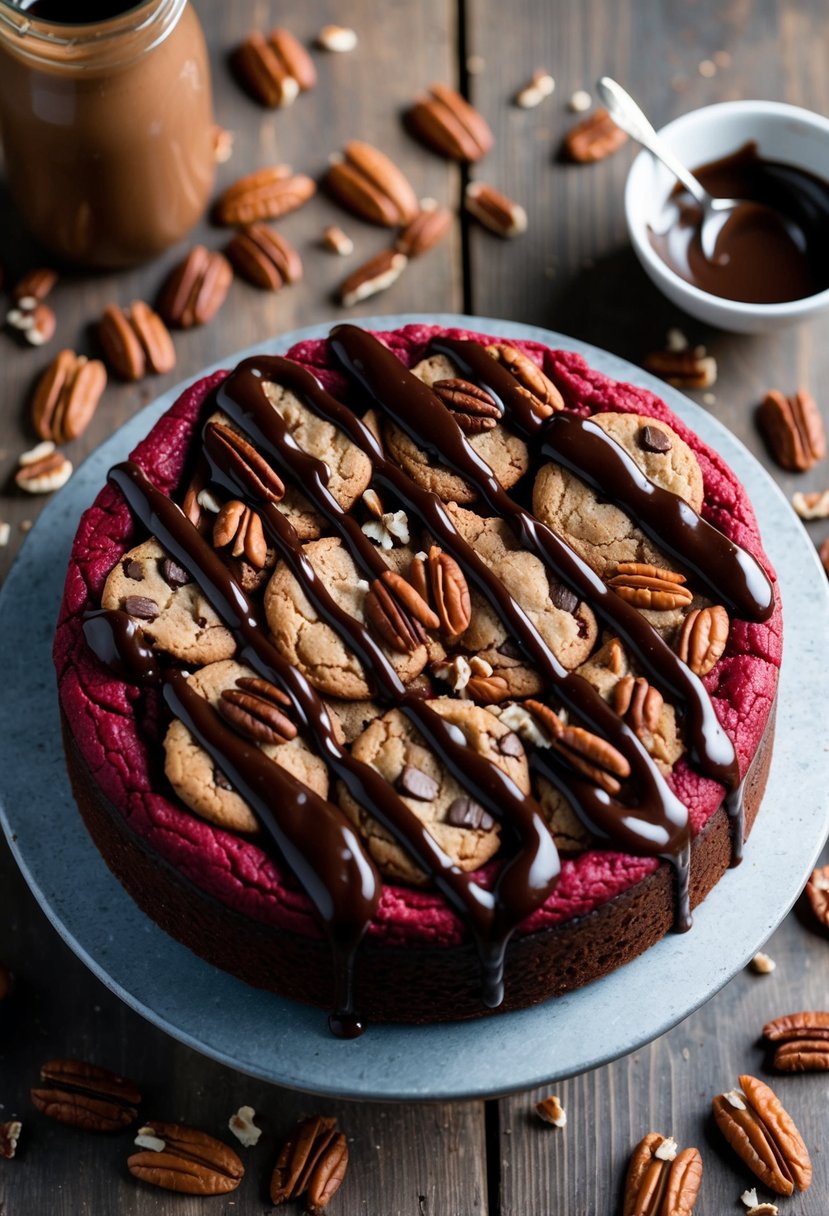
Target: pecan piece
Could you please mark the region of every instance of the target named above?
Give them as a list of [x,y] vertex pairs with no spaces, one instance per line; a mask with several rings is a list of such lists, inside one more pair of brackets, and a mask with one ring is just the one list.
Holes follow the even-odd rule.
[[338,291],[339,302],[347,308],[386,289],[396,281],[407,264],[409,258],[393,249],[385,249],[352,272],[341,285]]
[[540,1118],[547,1123],[560,1128],[566,1126],[566,1113],[557,1095],[552,1094],[536,1104],[535,1109]]
[[349,256],[354,250],[354,241],[338,225],[328,225],[322,234],[322,245],[330,252],[342,257]]
[[[15,475],[15,482],[18,487],[28,493],[35,494],[50,493],[62,487],[69,479],[73,471],[73,465],[63,453],[53,450],[53,444],[51,449],[36,459],[24,461],[21,457],[21,464]],[[37,445],[42,448],[47,445]]]
[[96,410],[107,381],[105,366],[98,360],[89,360],[66,348],[56,356],[43,372],[36,385],[31,403],[31,418],[36,433],[42,439],[62,443],[75,439],[82,434]]
[[353,29],[333,24],[328,24],[321,28],[315,42],[319,48],[332,53],[347,53],[353,50],[357,45],[357,34]]
[[805,520],[825,519],[829,517],[829,489],[821,491],[809,492],[795,492],[792,496],[792,504],[799,517]]
[[8,325],[19,333],[30,345],[41,346],[50,341],[56,331],[57,321],[54,311],[49,306],[33,297],[26,297],[7,312],[6,321]]
[[591,163],[605,159],[620,149],[628,140],[627,134],[615,123],[606,109],[598,109],[575,125],[564,138],[563,151],[566,158],[575,163]]
[[758,411],[757,420],[773,459],[784,469],[795,472],[807,470],[826,455],[826,442],[822,416],[812,395],[806,388],[800,388],[794,395],[788,398],[775,389],[769,391]]
[[[385,576],[374,579],[365,598],[364,611],[368,622],[386,645],[400,653],[411,653],[425,642],[425,633],[418,619],[402,608],[386,584],[389,580]],[[405,585],[413,598],[418,594],[401,578],[399,585],[392,582],[395,591],[399,594],[401,585]],[[387,570],[386,575],[395,573]]]
[[328,189],[343,206],[365,221],[388,227],[408,224],[418,213],[420,209],[416,195],[406,177],[390,158],[369,143],[355,139],[345,146],[343,157],[334,159],[325,178]]
[[22,1129],[22,1123],[17,1120],[6,1121],[0,1124],[0,1158],[7,1159],[13,1159],[16,1154],[17,1146]]
[[302,278],[303,270],[300,254],[286,238],[267,226],[260,224],[251,224],[240,230],[231,240],[226,249],[227,257],[238,274],[253,285],[266,290],[277,291],[285,284],[294,284]]
[[269,682],[257,677],[241,677],[236,680],[236,688],[223,689],[218,709],[226,720],[244,735],[256,742],[280,745],[297,737],[297,728],[284,711],[291,706],[290,699],[279,689]]
[[174,1192],[203,1196],[226,1194],[236,1189],[244,1175],[244,1166],[235,1151],[220,1141],[202,1131],[177,1124],[152,1121],[141,1128],[136,1143],[142,1146],[142,1151],[132,1154],[127,1161],[127,1167],[133,1176],[144,1182]]
[[525,232],[527,228],[527,215],[524,208],[490,185],[479,180],[468,183],[465,193],[465,209],[484,226],[503,239],[512,238]]
[[454,218],[453,213],[448,208],[439,206],[432,200],[422,200],[420,211],[408,224],[399,235],[395,246],[396,250],[410,258],[421,256],[437,245],[450,231]]
[[657,1133],[648,1133],[638,1144],[631,1157],[625,1183],[623,1207],[623,1216],[691,1216],[699,1193],[703,1169],[701,1154],[695,1147],[677,1152],[676,1142]]
[[302,44],[286,29],[277,27],[266,37],[259,31],[252,32],[232,55],[231,62],[238,79],[245,89],[263,105],[273,108],[289,105],[295,100],[299,92],[311,90],[316,83],[317,77],[312,59]]
[[795,1189],[805,1191],[811,1183],[812,1169],[808,1151],[795,1124],[770,1087],[754,1077],[743,1075],[738,1078],[742,1090],[718,1095],[712,1102],[714,1120],[731,1147],[764,1185],[777,1194],[791,1195]]
[[232,279],[232,268],[222,253],[209,251],[204,245],[197,245],[169,275],[158,298],[158,311],[169,326],[185,329],[208,323],[218,311],[224,301]]
[[644,359],[643,367],[671,385],[684,388],[703,389],[711,387],[717,380],[717,369],[716,360],[711,356],[706,355],[703,347],[687,348],[653,352]]
[[418,98],[407,116],[412,131],[428,145],[442,155],[459,161],[476,162],[486,155],[492,148],[494,140],[491,130],[481,114],[456,91],[442,84],[434,84],[429,87],[428,95]]
[[265,458],[246,440],[230,427],[220,423],[210,422],[205,431],[205,447],[222,458],[223,467],[231,472],[245,489],[267,502],[275,503],[281,501],[285,493],[284,483]]
[[336,1131],[336,1119],[328,1117],[314,1116],[297,1124],[281,1146],[270,1182],[270,1199],[275,1206],[299,1197],[305,1192],[318,1164],[341,1134]]
[[686,581],[684,576],[676,572],[661,569],[645,563],[633,562],[623,562],[617,564],[615,573],[608,581],[608,585],[623,599],[639,608],[655,611],[666,611],[689,604],[693,597],[692,592],[683,585]]
[[472,383],[458,378],[436,380],[431,386],[434,393],[449,410],[460,427],[467,434],[476,434],[495,427],[501,417],[501,409],[487,391]]
[[829,928],[829,865],[814,870],[805,888],[806,896],[816,920],[825,928]]
[[108,306],[98,327],[98,338],[107,362],[116,375],[125,380],[139,380],[148,372],[160,374],[168,372],[175,366],[176,356],[171,336],[161,317],[143,301],[135,300],[126,310],[114,305]]
[[564,407],[564,401],[557,387],[529,357],[517,348],[506,343],[495,343],[486,347],[487,353],[503,365],[518,382],[524,395],[534,403],[543,418]]
[[643,677],[634,677],[629,674],[622,677],[614,687],[611,699],[615,712],[628,721],[635,734],[641,739],[646,732],[654,734],[658,727],[664,702],[661,693]]
[[51,1088],[32,1088],[31,1099],[37,1110],[51,1118],[69,1125],[91,1131],[118,1131],[132,1123],[137,1115],[137,1107],[141,1100],[141,1093],[132,1082],[104,1068],[73,1059],[59,1059],[46,1062],[40,1069],[41,1080],[49,1084]]
[[216,223],[226,226],[250,224],[263,219],[275,219],[298,208],[308,201],[316,193],[316,185],[310,177],[300,174],[293,174],[290,166],[284,164],[261,169],[237,180],[221,194],[214,207],[213,217]]
[[713,668],[724,652],[728,637],[730,624],[727,612],[721,605],[692,610],[684,620],[677,645],[678,656],[697,676],[704,676]]
[[577,770],[611,794],[618,794],[622,788],[620,782],[630,776],[630,765],[626,758],[609,742],[581,727],[568,725],[549,707],[535,700],[526,700],[523,707],[532,714],[541,726],[552,748],[564,757]]
[[231,500],[223,506],[216,518],[213,528],[213,543],[215,548],[230,548],[231,555],[236,558],[244,557],[257,569],[264,569],[267,559],[267,546],[260,516],[238,500]]

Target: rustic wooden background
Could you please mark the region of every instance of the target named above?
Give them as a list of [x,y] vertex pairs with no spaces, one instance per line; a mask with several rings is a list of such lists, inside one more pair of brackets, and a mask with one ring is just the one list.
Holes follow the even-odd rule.
[[[803,381],[825,398],[829,358],[829,319],[757,339],[709,333],[668,305],[644,279],[626,241],[620,194],[634,148],[592,168],[560,165],[556,156],[571,93],[606,72],[626,83],[659,125],[690,108],[729,98],[779,98],[829,114],[829,16],[822,0],[527,0],[516,6],[477,0],[308,1],[279,4],[256,0],[197,3],[212,52],[217,119],[236,136],[232,159],[219,169],[219,184],[279,159],[318,176],[330,154],[351,137],[367,138],[395,157],[421,194],[457,205],[466,174],[415,145],[402,128],[399,114],[421,86],[438,79],[462,86],[497,133],[496,150],[474,171],[526,205],[530,231],[508,244],[461,222],[441,249],[413,264],[392,289],[352,313],[454,310],[534,322],[588,340],[638,362],[676,324],[718,357],[720,379],[704,403],[768,464],[752,415],[766,386],[791,391]],[[142,1188],[124,1168],[131,1138],[83,1136],[35,1114],[27,1094],[43,1059],[64,1055],[86,1057],[138,1078],[148,1096],[147,1110],[219,1132],[239,1104],[253,1104],[267,1130],[258,1148],[247,1153],[248,1175],[236,1194],[210,1201],[210,1210],[242,1216],[268,1207],[266,1184],[277,1140],[302,1112],[337,1113],[351,1140],[352,1168],[331,1212],[391,1216],[598,1216],[616,1211],[628,1151],[647,1130],[658,1130],[701,1148],[706,1166],[699,1216],[742,1210],[738,1196],[752,1181],[709,1129],[709,1099],[747,1070],[766,1075],[756,1036],[768,1016],[827,1005],[828,945],[794,912],[768,943],[778,969],[768,978],[745,972],[683,1025],[630,1057],[555,1087],[568,1113],[561,1132],[537,1122],[532,1105],[547,1090],[495,1102],[422,1106],[334,1103],[265,1086],[196,1055],[143,1022],[95,981],[52,931],[0,842],[0,956],[17,975],[16,989],[0,1010],[0,1121],[19,1114],[25,1126],[17,1159],[0,1162],[1,1216],[143,1216],[162,1212],[194,1214],[203,1202]],[[302,284],[271,297],[237,281],[219,318],[209,327],[177,337],[178,367],[169,376],[110,388],[92,425],[69,453],[76,462],[158,392],[222,356],[280,331],[342,315],[331,294],[348,267],[386,244],[386,234],[348,217],[322,195],[279,225],[302,252],[306,274]],[[130,274],[63,277],[54,294],[59,332],[47,350],[22,349],[9,334],[1,335],[0,519],[11,522],[11,542],[0,553],[3,574],[42,502],[10,491],[17,455],[34,440],[27,421],[27,395],[38,371],[61,345],[93,351],[91,325],[109,301],[150,298],[185,246]],[[357,29],[360,46],[348,56],[317,54],[320,85],[285,112],[265,112],[243,94],[229,76],[225,53],[251,29],[284,23],[308,43],[332,19]],[[820,1075],[783,1080],[776,1086],[814,1151],[815,1181],[808,1195],[785,1202],[784,1212],[821,1216],[829,1209],[829,1158],[825,1144],[827,1083]],[[0,255],[10,280],[43,261],[3,195],[0,199]],[[510,99],[540,65],[556,77],[556,93],[536,110],[520,111]],[[318,246],[323,227],[334,220],[353,235],[358,250],[345,263]],[[786,492],[827,486],[826,464],[795,478],[771,468]],[[218,249],[227,235],[206,225],[195,236]],[[706,59],[720,64],[712,77],[698,70]],[[810,524],[817,542],[829,529]]]

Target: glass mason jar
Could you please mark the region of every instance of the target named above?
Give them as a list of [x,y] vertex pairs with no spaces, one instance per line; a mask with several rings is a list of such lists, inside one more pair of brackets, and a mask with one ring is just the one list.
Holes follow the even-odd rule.
[[[90,267],[121,267],[145,261],[181,238],[205,210],[214,179],[214,141],[209,66],[201,25],[189,0],[147,0],[133,5],[127,0],[64,0],[63,6],[43,0],[0,0],[0,131],[10,192],[28,228],[45,246],[66,260]],[[62,7],[72,14],[71,23],[48,19]]]

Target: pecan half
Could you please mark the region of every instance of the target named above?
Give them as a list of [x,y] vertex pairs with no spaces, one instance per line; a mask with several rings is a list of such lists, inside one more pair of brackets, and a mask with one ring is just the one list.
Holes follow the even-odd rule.
[[134,1121],[142,1095],[134,1083],[104,1068],[73,1059],[59,1059],[46,1062],[40,1069],[41,1080],[49,1084],[50,1088],[32,1088],[31,1093],[32,1104],[42,1113],[60,1122],[86,1130],[99,1132],[120,1130]]
[[23,491],[33,494],[51,493],[60,488],[68,481],[73,471],[73,465],[62,452],[52,450],[36,459],[23,463],[21,457],[21,465],[15,475],[15,484]]
[[175,349],[169,332],[161,317],[144,302],[136,299],[126,310],[113,305],[107,307],[98,326],[98,337],[106,360],[110,367],[120,378],[131,381],[140,379],[148,372],[160,374],[173,370],[176,360]]
[[806,896],[816,920],[825,928],[829,928],[829,865],[814,870],[805,888]]
[[[388,588],[385,577],[373,579],[370,589],[365,598],[364,611],[367,620],[381,639],[392,649],[400,653],[411,653],[425,642],[425,634],[419,621],[400,605],[397,598]],[[400,584],[396,584],[394,589],[399,594]],[[416,597],[414,590],[409,585],[408,590]],[[405,585],[405,579],[400,582]]]
[[611,698],[614,711],[628,721],[635,734],[641,739],[646,732],[654,734],[658,727],[664,703],[661,693],[643,677],[634,677],[629,674],[622,677],[614,687]]
[[524,208],[490,185],[479,180],[468,183],[465,193],[465,209],[484,226],[503,239],[512,238],[525,232],[527,228],[527,215]]
[[766,1187],[778,1194],[791,1195],[795,1189],[805,1191],[811,1183],[812,1169],[808,1151],[795,1124],[770,1087],[754,1077],[743,1075],[738,1078],[742,1090],[718,1095],[712,1102],[714,1120],[731,1147]]
[[308,1216],[317,1216],[322,1212],[343,1182],[347,1168],[349,1156],[347,1141],[344,1133],[337,1133],[333,1140],[321,1153],[308,1182],[306,1200]]
[[420,212],[408,224],[399,235],[395,246],[396,250],[410,258],[421,256],[436,246],[449,232],[455,218],[450,209],[436,205],[433,200],[422,200]]
[[503,365],[518,382],[524,395],[533,401],[541,416],[548,416],[554,412],[564,408],[564,401],[557,387],[531,359],[523,352],[507,343],[495,343],[486,347],[487,353]]
[[221,423],[210,422],[205,430],[205,445],[208,450],[221,457],[224,466],[253,494],[267,502],[275,503],[281,501],[285,493],[285,485],[277,473],[263,456],[246,440],[230,427]]
[[692,610],[684,620],[677,644],[677,652],[680,659],[698,676],[704,676],[713,668],[724,652],[728,637],[730,624],[727,612],[721,605]]
[[316,84],[317,76],[313,61],[304,46],[286,29],[278,27],[265,36],[259,31],[252,32],[232,55],[231,62],[238,79],[248,92],[263,105],[274,108],[291,104],[300,92],[312,89]]
[[227,256],[237,273],[251,284],[266,290],[277,291],[285,284],[294,284],[302,278],[303,270],[300,255],[287,239],[266,225],[252,224],[240,230],[231,240],[226,249]]
[[218,708],[222,716],[241,733],[256,742],[280,745],[297,737],[297,728],[284,711],[291,706],[290,699],[279,689],[269,682],[257,677],[241,677],[236,680],[236,688],[223,689]]
[[535,700],[526,700],[523,707],[535,717],[547,737],[552,748],[567,759],[573,767],[609,793],[616,794],[621,790],[620,782],[630,776],[630,765],[626,758],[609,742],[583,728],[566,724],[551,708]]
[[261,169],[239,179],[221,194],[214,207],[213,216],[216,223],[227,226],[250,224],[263,219],[275,219],[298,208],[308,201],[316,193],[316,185],[310,177],[300,174],[293,174],[290,166],[284,164]]
[[42,301],[51,293],[57,281],[58,276],[56,271],[50,268],[40,267],[26,272],[15,285],[12,291],[13,300],[19,305],[29,306]]
[[16,1154],[17,1146],[22,1129],[22,1123],[17,1120],[12,1120],[0,1123],[0,1158],[7,1159],[13,1159]]
[[471,599],[468,584],[462,569],[451,555],[432,545],[425,561],[419,556],[413,559],[408,573],[409,580],[423,600],[433,606],[437,616],[437,627],[447,642],[456,641],[467,629],[471,620]]
[[504,678],[496,675],[480,675],[472,673],[465,686],[466,694],[478,703],[484,705],[497,703],[506,699],[509,694],[509,686]]
[[477,162],[491,150],[494,140],[491,130],[481,114],[456,91],[442,84],[434,84],[429,87],[428,94],[417,99],[407,116],[411,130],[430,147],[446,157],[460,161]]
[[639,608],[655,611],[666,611],[689,604],[693,597],[692,592],[683,585],[686,581],[684,576],[676,572],[661,569],[645,563],[633,562],[623,562],[617,564],[615,573],[608,581],[608,585],[623,599]]
[[231,555],[236,558],[245,557],[256,569],[263,569],[267,560],[267,546],[261,520],[258,514],[238,500],[231,500],[222,507],[215,520],[213,528],[213,542],[215,549],[230,548]]
[[100,360],[89,360],[65,348],[48,365],[37,382],[31,402],[31,418],[36,434],[42,439],[60,443],[75,439],[83,433],[95,412],[107,382],[106,370]]
[[476,434],[495,427],[501,417],[501,410],[488,392],[474,384],[459,378],[449,378],[436,381],[431,385],[432,391],[451,412],[455,420],[463,431],[468,434]]
[[563,151],[566,158],[577,163],[591,163],[605,159],[620,149],[628,140],[627,134],[615,123],[606,109],[598,109],[575,125],[564,138]]
[[678,1153],[675,1141],[655,1133],[649,1133],[638,1144],[631,1157],[625,1183],[623,1206],[623,1216],[691,1216],[699,1193],[703,1169],[701,1154],[696,1148],[685,1149]]
[[393,249],[385,249],[352,272],[341,285],[337,293],[339,301],[344,307],[350,307],[386,289],[394,283],[407,265],[408,259],[405,255]]
[[829,1071],[829,1013],[821,1011],[804,1011],[775,1019],[763,1027],[763,1037],[768,1041],[777,1044],[773,1060],[774,1067],[782,1072]]
[[208,323],[215,315],[225,300],[233,275],[232,268],[222,253],[209,251],[204,245],[197,245],[189,253],[185,259],[174,268],[162,288],[157,303],[159,313],[170,326],[184,329]]
[[[331,1152],[333,1146],[346,1138],[336,1130],[336,1119],[328,1117],[314,1116],[299,1123],[282,1144],[270,1181],[270,1200],[276,1205],[298,1198],[308,1189],[319,1165],[324,1161],[341,1163],[339,1186],[347,1164],[347,1147],[344,1157],[340,1147]],[[324,1183],[331,1174],[325,1165],[317,1179],[313,1200],[318,1209],[329,1200],[337,1188],[330,1189]]]
[[127,1159],[127,1167],[133,1176],[146,1183],[179,1193],[207,1196],[229,1193],[237,1188],[244,1174],[244,1166],[233,1149],[206,1133],[183,1125],[153,1121],[140,1129],[138,1141],[142,1144],[151,1143],[152,1147],[133,1154]]
[[390,158],[372,145],[355,139],[345,146],[343,157],[334,159],[327,174],[326,183],[329,190],[340,203],[361,219],[381,226],[394,227],[407,224],[414,219],[420,209],[417,197],[407,178]]
[[400,602],[416,621],[426,628],[437,629],[439,625],[439,619],[428,603],[419,593],[413,585],[395,571],[385,570],[382,576],[382,582]]
[[791,471],[806,471],[826,455],[825,432],[821,415],[813,396],[807,389],[801,388],[789,398],[777,390],[769,390],[757,414],[758,424],[765,438],[771,455],[781,468]]
[[709,388],[717,381],[717,361],[711,356],[706,355],[703,347],[689,347],[677,350],[665,350],[653,352],[645,357],[643,367],[666,382],[678,387],[701,389]]

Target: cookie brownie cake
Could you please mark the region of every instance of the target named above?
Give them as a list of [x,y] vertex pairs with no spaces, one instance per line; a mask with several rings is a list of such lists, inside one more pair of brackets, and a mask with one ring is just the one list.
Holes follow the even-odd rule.
[[136,900],[162,927],[211,962],[259,986],[330,1008],[335,1033],[356,1034],[360,1019],[416,1021],[473,1017],[493,1008],[518,1008],[594,980],[690,921],[690,911],[738,858],[766,785],[781,642],[780,604],[747,497],[731,471],[651,393],[601,376],[573,353],[424,325],[375,335],[347,324],[280,357],[255,357],[191,386],[122,465],[82,518],[72,553],[55,647],[68,767],[81,812],[106,861]]

